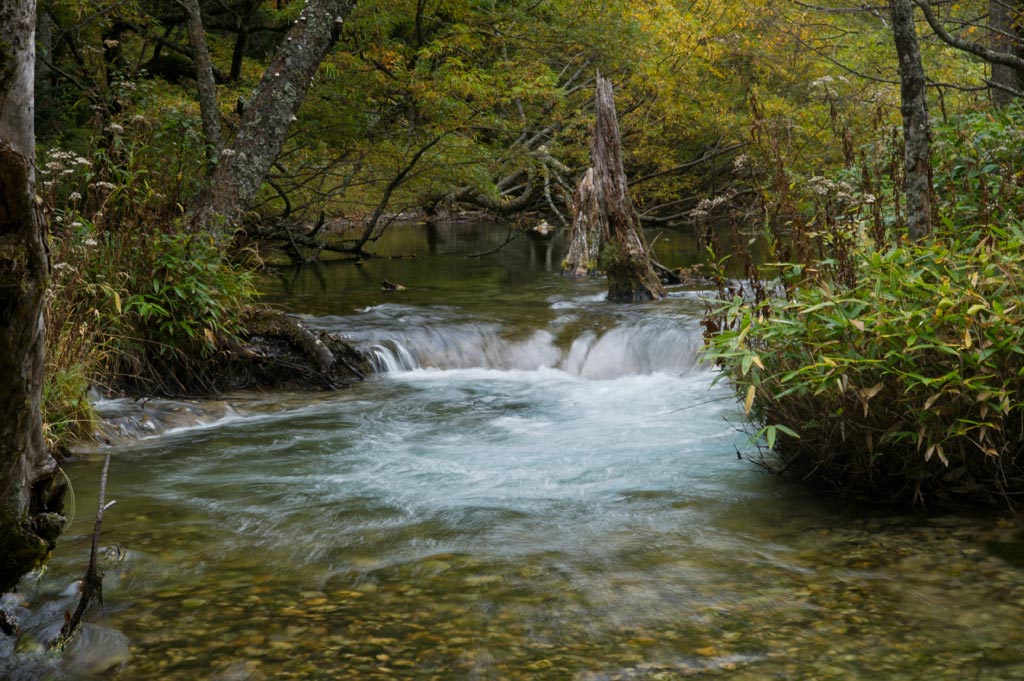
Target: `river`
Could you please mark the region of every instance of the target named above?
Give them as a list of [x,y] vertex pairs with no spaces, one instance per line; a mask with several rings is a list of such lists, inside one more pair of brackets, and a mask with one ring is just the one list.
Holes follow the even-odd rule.
[[[738,679],[1024,679],[1024,544],[1020,518],[1013,515],[904,514],[842,500],[767,475],[744,458],[752,453],[734,396],[700,360],[702,293],[677,289],[662,303],[624,307],[604,302],[601,282],[573,282],[558,275],[562,242],[520,239],[487,258],[462,257],[501,244],[503,227],[395,225],[380,248],[419,257],[283,271],[262,281],[267,301],[301,315],[311,326],[347,333],[374,354],[380,375],[336,393],[230,395],[207,401],[102,402],[103,411],[130,434],[86,451],[65,466],[75,489],[75,518],[44,575],[27,585],[26,635],[17,664],[0,667],[9,678],[214,679],[673,679],[691,676]],[[51,636],[71,598],[68,584],[84,570],[103,454],[112,454],[103,545],[123,547],[122,556],[106,558],[105,608],[85,632],[84,644],[59,663],[33,651],[32,639]],[[664,234],[655,244],[663,261],[680,265],[700,258],[700,246],[683,234]],[[406,286],[404,291],[382,292],[383,278]]]

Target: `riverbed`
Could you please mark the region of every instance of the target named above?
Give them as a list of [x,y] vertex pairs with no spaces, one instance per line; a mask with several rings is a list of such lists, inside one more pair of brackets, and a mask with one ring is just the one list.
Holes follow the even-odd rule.
[[[499,246],[508,234],[500,225],[396,225],[378,248],[402,258],[276,272],[262,279],[265,298],[314,326],[352,336],[372,355],[380,373],[349,389],[331,393],[236,394],[205,401],[104,402],[100,405],[113,424],[108,443],[84,450],[65,467],[74,487],[74,518],[45,574],[26,586],[33,606],[23,650],[52,634],[71,596],[67,586],[84,571],[103,456],[112,458],[102,545],[121,548],[106,556],[105,607],[89,630],[97,655],[71,655],[61,663],[27,652],[6,672],[13,678],[218,679],[673,679],[693,676],[738,679],[1024,679],[1024,531],[1015,514],[904,513],[818,493],[766,474],[746,459],[754,455],[732,392],[699,357],[706,292],[675,288],[666,301],[632,307],[604,302],[602,281],[572,281],[559,275],[563,241],[520,238],[485,258],[464,257]],[[701,245],[685,234],[668,233],[655,242],[665,264],[688,265],[702,257]],[[406,287],[385,293],[383,279]]]

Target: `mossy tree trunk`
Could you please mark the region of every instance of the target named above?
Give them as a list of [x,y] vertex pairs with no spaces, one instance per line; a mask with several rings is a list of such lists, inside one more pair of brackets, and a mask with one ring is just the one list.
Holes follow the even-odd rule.
[[36,13],[36,0],[5,0],[0,6],[0,593],[11,589],[23,574],[40,564],[52,548],[64,520],[48,507],[50,501],[45,492],[56,468],[44,445],[40,408],[44,361],[43,328],[43,303],[49,276],[49,260],[35,200],[34,175],[34,36]]
[[621,140],[611,82],[598,75],[595,105],[596,119],[591,142],[591,155],[595,196],[587,202],[599,210],[599,215],[587,217],[603,224],[600,268],[607,273],[609,287],[608,300],[614,302],[640,302],[663,298],[667,294],[651,263],[642,234],[639,218],[630,198],[622,159]]
[[931,160],[930,155],[931,132],[926,99],[926,82],[914,23],[913,0],[889,0],[892,28],[897,53],[901,87],[901,108],[905,148],[904,157],[905,177],[906,221],[909,237],[914,241],[921,241],[931,230],[933,215],[932,197],[933,193]]
[[344,21],[354,5],[354,0],[308,0],[298,18],[285,35],[275,55],[250,99],[243,109],[238,132],[232,143],[223,150],[207,187],[196,199],[192,208],[192,223],[225,234],[232,234],[244,212],[250,208],[259,189],[280,152],[318,67],[337,38]]

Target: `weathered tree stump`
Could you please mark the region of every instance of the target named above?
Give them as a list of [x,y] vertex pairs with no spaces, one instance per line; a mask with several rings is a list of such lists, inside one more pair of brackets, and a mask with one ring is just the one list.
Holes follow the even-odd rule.
[[[576,193],[572,242],[565,266],[573,275],[584,275],[594,268],[592,254],[599,250],[598,265],[608,276],[608,300],[612,302],[641,302],[663,298],[666,294],[648,255],[637,214],[630,198],[622,159],[621,142],[611,83],[598,74],[596,101],[596,119],[591,142],[592,165]],[[595,250],[594,237],[600,233],[600,246]]]
[[597,270],[602,234],[607,230],[600,202],[600,198],[594,183],[594,171],[592,167],[587,170],[574,195],[572,232],[570,246],[563,264],[563,270],[568,274],[575,277],[585,277]]

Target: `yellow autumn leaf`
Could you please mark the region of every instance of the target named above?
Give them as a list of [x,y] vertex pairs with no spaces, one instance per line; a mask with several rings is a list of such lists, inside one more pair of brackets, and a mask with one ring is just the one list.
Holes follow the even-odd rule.
[[122,304],[120,296],[118,292],[114,290],[113,295],[114,305],[117,313],[121,315],[122,309]]
[[745,414],[749,415],[752,407],[753,401],[755,396],[756,388],[754,385],[749,385],[744,402],[744,410]]

